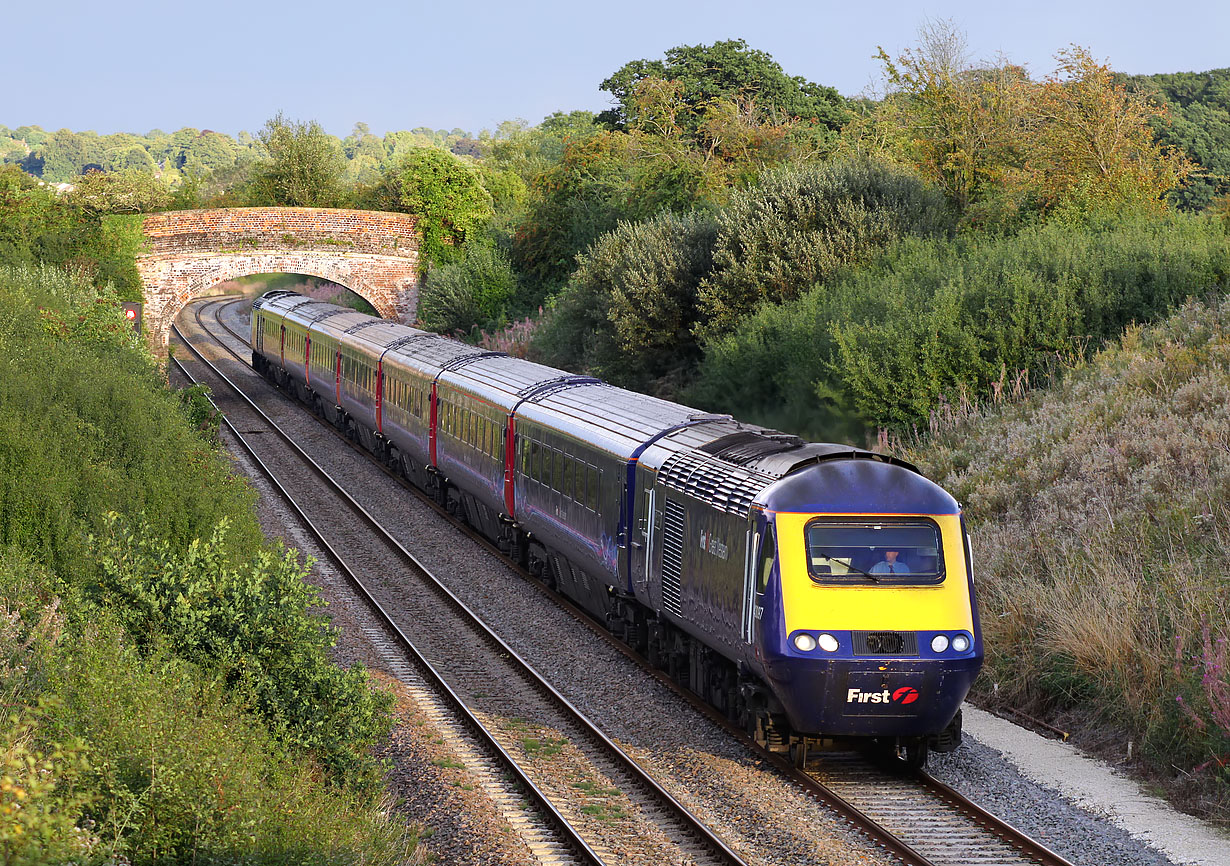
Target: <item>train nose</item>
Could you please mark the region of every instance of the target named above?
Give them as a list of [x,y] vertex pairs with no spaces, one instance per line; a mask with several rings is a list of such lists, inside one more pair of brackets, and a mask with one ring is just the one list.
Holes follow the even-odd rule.
[[819,736],[907,736],[940,733],[955,714],[966,696],[980,666],[980,658],[955,659],[947,662],[857,659],[818,660],[790,658],[772,662],[766,669],[796,731]]

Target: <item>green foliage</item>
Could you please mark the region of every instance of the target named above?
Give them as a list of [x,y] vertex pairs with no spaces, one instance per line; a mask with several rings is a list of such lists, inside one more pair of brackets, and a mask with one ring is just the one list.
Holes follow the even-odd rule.
[[702,279],[710,273],[718,225],[711,216],[699,213],[679,217],[668,212],[639,223],[625,222],[603,236],[579,259],[578,269],[564,291],[554,300],[549,317],[535,344],[548,362],[573,370],[585,369],[622,386],[661,393],[673,391],[700,356],[693,331],[697,318],[697,292]]
[[130,169],[116,172],[91,171],[76,181],[73,189],[67,196],[68,200],[79,207],[88,214],[96,216],[107,214],[146,213],[166,209],[172,201],[172,191],[146,171]]
[[325,784],[311,761],[273,740],[259,720],[235,706],[209,676],[162,649],[143,657],[108,627],[110,617],[101,614],[99,626],[85,628],[72,652],[64,654],[55,687],[62,696],[63,706],[47,720],[47,729],[81,738],[88,745],[91,769],[87,777],[97,799],[85,813],[96,834],[95,853],[127,862],[270,863],[402,863],[414,842],[372,799]]
[[695,133],[699,128],[704,106],[716,101],[750,97],[763,108],[784,118],[799,117],[823,134],[830,135],[841,127],[849,116],[845,100],[832,88],[815,84],[797,76],[788,76],[769,54],[748,47],[744,40],[717,41],[713,45],[678,46],[668,50],[664,60],[637,60],[627,63],[601,84],[601,89],[611,93],[618,104],[599,119],[622,129],[636,122],[637,112],[634,97],[638,84],[649,78],[678,81],[682,87],[686,108],[680,119],[686,132]]
[[85,214],[16,166],[0,166],[0,262],[15,265],[32,265],[42,261],[51,264],[66,264],[74,258],[83,240],[89,241],[92,225]]
[[365,751],[388,732],[390,697],[370,689],[365,671],[357,667],[344,672],[329,660],[336,634],[315,610],[320,604],[318,592],[306,579],[309,566],[300,564],[294,551],[258,550],[249,561],[234,565],[228,540],[229,520],[223,517],[207,540],[194,539],[183,553],[153,533],[147,523],[133,525],[110,512],[102,535],[92,539],[99,583],[90,590],[106,607],[114,609],[119,623],[142,645],[158,639],[174,654],[218,673],[229,687],[250,695],[257,709],[292,742],[316,753],[329,769],[354,780],[372,780],[375,769]]
[[1128,87],[1142,92],[1164,103],[1169,109],[1169,122],[1155,121],[1153,127],[1159,141],[1187,152],[1202,169],[1170,194],[1170,199],[1183,210],[1198,210],[1209,207],[1218,197],[1230,194],[1230,68],[1198,73],[1180,73],[1127,77]]
[[949,220],[942,195],[911,173],[869,160],[840,160],[820,166],[783,169],[766,177],[759,185],[734,194],[729,205],[718,213],[719,229],[714,256],[714,274],[700,287],[700,335],[709,340],[734,330],[740,320],[764,303],[780,303],[792,299],[817,282],[831,279],[839,269],[871,260],[877,251],[907,235],[933,235],[948,230]]
[[89,575],[95,565],[84,534],[103,531],[102,516],[110,510],[132,515],[146,513],[158,534],[180,547],[208,534],[224,515],[231,517],[234,550],[251,552],[261,537],[250,510],[253,495],[191,426],[177,397],[170,392],[143,342],[133,334],[113,299],[96,291],[87,280],[53,268],[27,269],[0,268],[0,402],[5,408],[0,421],[0,543],[16,544],[62,575]]
[[890,250],[871,266],[844,274],[780,308],[766,308],[742,322],[738,331],[710,345],[695,394],[701,405],[755,415],[776,407],[789,407],[793,417],[810,418],[808,430],[834,420],[842,433],[861,422],[892,426],[926,423],[944,406],[1003,388],[1005,377],[1036,373],[1055,360],[1079,357],[1089,342],[1112,338],[1132,322],[1155,319],[1189,296],[1226,287],[1230,274],[1230,257],[1221,227],[1210,219],[1173,218],[1100,228],[1045,225],[1011,238],[961,237],[953,241],[908,239]]
[[80,862],[88,855],[91,840],[77,826],[78,817],[91,799],[82,789],[81,778],[89,768],[80,741],[72,739],[42,747],[34,741],[35,725],[26,715],[16,716],[6,730],[0,730],[0,861],[13,866],[36,866],[50,862]]
[[304,569],[291,554],[265,546],[252,513],[252,492],[200,437],[140,339],[133,335],[109,294],[62,270],[0,268],[0,515],[0,655],[1,809],[20,796],[26,848],[12,839],[13,822],[0,820],[0,847],[9,862],[404,862],[410,842],[376,797],[379,775],[367,748],[388,730],[388,696],[372,691],[364,671],[342,671],[328,661],[334,635],[319,614],[316,591],[303,581]]
[[268,156],[254,168],[249,203],[264,206],[335,207],[341,203],[344,195],[342,181],[345,163],[340,144],[335,138],[326,134],[317,121],[296,121],[288,119],[280,112],[267,122],[257,137]]
[[11,546],[0,550],[0,699],[0,855],[11,864],[123,862],[402,863],[413,843],[377,798],[327,783],[311,757],[274,739],[260,720],[227,697],[215,676],[173,655],[159,642],[142,655],[125,637],[112,612],[69,598],[66,605],[48,592],[55,579]]
[[14,166],[2,166],[0,170],[0,263],[12,265],[32,265],[42,262],[52,265],[65,265],[89,276],[98,287],[110,283],[126,298],[139,298],[140,284],[135,261],[142,239],[138,217],[101,217],[82,207],[72,198],[58,195]]
[[464,246],[459,260],[429,269],[425,275],[419,298],[419,318],[424,327],[443,333],[468,333],[476,326],[480,328],[501,328],[507,321],[508,307],[517,290],[516,277],[506,256],[491,245],[472,241]]
[[484,188],[479,173],[471,165],[447,152],[436,148],[413,148],[405,153],[397,164],[386,173],[381,184],[366,194],[363,204],[377,209],[407,212],[417,216],[422,239],[419,251],[420,261],[425,271],[429,265],[441,265],[458,260],[462,254],[462,247],[485,226],[492,216],[492,197]]
[[50,135],[41,150],[41,177],[48,182],[69,182],[84,172],[87,167],[92,165],[101,168],[107,159],[96,134],[92,132],[76,133],[67,129],[62,129]]

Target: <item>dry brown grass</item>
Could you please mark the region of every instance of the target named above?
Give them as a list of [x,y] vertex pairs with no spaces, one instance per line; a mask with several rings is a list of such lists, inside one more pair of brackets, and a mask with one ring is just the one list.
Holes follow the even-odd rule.
[[1230,634],[1230,506],[1230,301],[1190,303],[1160,326],[1130,329],[1118,344],[1067,371],[1061,386],[1029,393],[1006,376],[1002,405],[986,407],[958,403],[935,421],[933,434],[901,449],[962,501],[970,519],[988,657],[984,689],[1005,702],[1039,711],[1083,708],[1143,745],[1159,766],[1172,764],[1230,787],[1230,776],[1217,760],[1230,754],[1230,672],[1217,658]]

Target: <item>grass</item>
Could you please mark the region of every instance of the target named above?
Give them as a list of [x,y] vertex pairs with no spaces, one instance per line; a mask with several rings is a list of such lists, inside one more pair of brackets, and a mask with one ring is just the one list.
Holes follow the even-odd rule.
[[970,525],[987,655],[986,669],[976,688],[984,701],[1048,716],[1123,755],[1130,739],[1145,769],[1184,806],[1230,826],[1230,581],[1230,299],[1188,303],[1169,320],[1149,328],[1130,327],[1120,341],[1066,374],[1059,386],[989,408],[967,405],[942,421],[934,434],[901,449],[964,504]]
[[561,752],[566,740],[547,737],[540,738],[532,737],[525,737],[521,739],[522,747],[527,756],[532,757],[550,758],[556,756]]
[[608,822],[625,819],[628,814],[620,803],[609,802],[611,798],[619,797],[621,792],[615,788],[605,787],[591,780],[585,780],[573,783],[572,787],[581,791],[589,798],[594,798],[582,806],[582,812],[601,821]]

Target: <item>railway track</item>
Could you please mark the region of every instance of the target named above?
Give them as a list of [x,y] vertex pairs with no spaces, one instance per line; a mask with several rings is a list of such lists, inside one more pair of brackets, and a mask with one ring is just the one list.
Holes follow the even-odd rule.
[[[569,610],[594,632],[726,729],[783,776],[855,825],[901,863],[941,866],[962,864],[1072,866],[1066,860],[924,773],[906,774],[883,766],[857,752],[818,751],[798,767],[783,755],[762,749],[710,707],[654,669],[568,601],[536,581],[533,585]],[[246,366],[247,338],[225,322],[221,313],[226,301],[212,304],[213,320],[230,335],[218,344]],[[421,496],[440,515],[493,551],[494,546]],[[386,473],[417,495],[418,491],[394,474]],[[203,304],[196,306],[196,315],[201,321]]]
[[[206,373],[193,375],[190,364],[176,363],[190,379],[209,383],[236,439],[259,465],[379,620],[384,640],[395,644],[407,661],[400,674],[417,673],[464,721],[480,751],[496,766],[481,767],[489,777],[508,772],[517,782],[504,799],[527,793],[533,800],[538,823],[552,829],[555,837],[535,844],[540,861],[609,864],[631,862],[745,865],[745,861],[651,778],[494,633],[388,533],[219,370],[176,328],[173,333],[187,344]],[[402,608],[410,607],[415,625],[413,640],[386,613],[381,591],[369,575],[394,573],[412,588],[397,600]],[[555,759],[565,752],[578,777],[590,781],[589,787],[563,789],[536,766],[535,755],[546,751]],[[586,791],[598,791],[607,807],[604,821],[593,820],[587,812]]]

